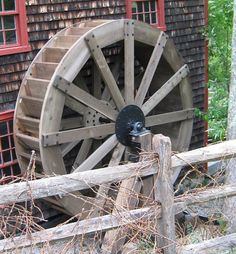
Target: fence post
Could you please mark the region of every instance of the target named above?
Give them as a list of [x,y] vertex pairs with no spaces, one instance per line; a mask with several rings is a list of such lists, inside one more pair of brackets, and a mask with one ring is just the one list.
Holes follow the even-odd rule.
[[163,249],[165,254],[171,254],[176,253],[175,230],[175,220],[174,201],[174,197],[173,186],[171,182],[170,174],[171,168],[171,142],[169,138],[159,134],[153,137],[153,151],[159,155],[159,173],[155,176],[154,189],[154,195],[155,201],[159,201],[161,204],[161,219],[157,220],[157,225],[158,235],[157,239],[159,247]]

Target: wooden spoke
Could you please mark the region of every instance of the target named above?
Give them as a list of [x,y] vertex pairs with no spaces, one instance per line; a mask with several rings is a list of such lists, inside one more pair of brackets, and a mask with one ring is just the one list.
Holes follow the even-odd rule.
[[[102,184],[99,188],[97,192],[94,206],[93,211],[91,215],[91,217],[95,217],[99,216],[99,212],[103,209],[111,184],[107,183],[109,184]],[[114,166],[118,166],[121,160],[125,150],[125,146],[124,146],[120,143],[119,142],[113,152],[111,159],[108,166],[110,167]]]
[[146,115],[154,108],[171,92],[181,81],[181,80],[185,78],[189,72],[188,66],[186,65],[185,65],[177,71],[166,83],[149,98],[148,101],[143,104],[142,108],[144,115]]
[[149,90],[150,85],[154,75],[159,62],[163,52],[163,50],[167,41],[167,35],[164,34],[166,33],[161,32],[156,44],[156,45],[153,51],[150,59],[146,69],[142,80],[136,96],[135,101],[136,105],[140,106],[142,105],[148,90]]
[[93,169],[113,148],[118,144],[118,142],[115,134],[109,138],[93,153],[77,168],[73,171],[74,173],[81,172]]
[[65,105],[73,110],[78,113],[82,115],[84,115],[86,109],[86,105],[85,107],[84,105],[73,98],[68,96],[66,96],[65,103]]
[[124,25],[124,62],[125,88],[125,100],[126,104],[134,104],[134,25],[133,21],[126,21]]
[[61,145],[61,149],[62,157],[65,157],[77,144],[81,141],[77,141],[73,142],[67,143]]
[[54,85],[56,88],[70,96],[79,101],[99,112],[110,119],[114,121],[116,120],[116,115],[117,117],[118,112],[114,110],[110,107],[101,101],[97,99],[88,93],[76,86],[72,83],[67,81],[61,77],[57,76],[55,79]]
[[80,146],[79,152],[74,162],[73,167],[73,168],[77,168],[87,157],[91,148],[92,144],[92,139],[85,139],[82,143],[81,148]]
[[150,127],[164,124],[176,122],[192,119],[194,115],[194,109],[187,109],[185,110],[177,111],[173,112],[156,115],[146,117],[145,120],[146,123],[145,124],[146,127]]
[[[122,59],[120,55],[116,58],[116,60],[112,68],[112,72],[116,82],[117,82],[119,78],[121,65],[121,61]],[[111,99],[111,95],[107,86],[106,85],[102,94],[102,100],[110,101]]]
[[89,46],[92,56],[101,74],[105,83],[108,87],[110,92],[117,107],[120,111],[125,105],[125,103],[123,98],[118,87],[114,77],[108,65],[101,49],[98,43],[95,38],[95,35],[92,33],[86,37],[86,41],[88,46]]
[[60,130],[67,130],[77,128],[79,128],[83,126],[83,121],[82,117],[73,117],[71,118],[66,118],[61,120],[61,123]]
[[102,81],[100,73],[98,69],[94,63],[93,68],[93,73],[92,77],[93,81],[93,96],[98,99],[101,99],[102,93],[101,95],[102,91]]
[[115,125],[114,123],[110,123],[108,124],[104,124],[95,126],[91,126],[82,128],[74,129],[65,131],[61,131],[52,133],[48,133],[43,135],[43,146],[47,147],[48,146],[52,146],[60,144],[72,142],[77,140],[78,141],[85,139],[92,138],[109,135],[109,134],[113,134],[115,130]]

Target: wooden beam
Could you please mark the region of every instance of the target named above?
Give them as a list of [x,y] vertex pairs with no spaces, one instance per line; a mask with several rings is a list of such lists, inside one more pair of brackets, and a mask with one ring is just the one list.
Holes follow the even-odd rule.
[[[151,219],[155,217],[156,219],[160,218],[161,214],[161,210],[159,206],[154,205],[153,207],[142,208],[126,212],[122,212],[117,216],[111,215],[107,215],[78,222],[72,223],[66,225],[60,226],[50,229],[43,230],[39,232],[33,233],[29,239],[28,235],[8,239],[0,240],[0,252],[4,251],[6,252],[12,249],[19,248],[27,246],[33,246],[37,244],[43,243],[47,243],[51,241],[57,241],[61,239],[64,239],[78,235],[82,235],[95,232],[100,231],[108,230],[116,227],[138,222],[142,219]],[[225,186],[224,189],[222,187],[214,188],[208,190],[202,191],[202,190],[197,193],[193,193],[188,196],[185,195],[179,199],[175,199],[175,215],[187,209],[187,206],[196,205],[196,204],[200,207],[210,200],[217,199],[219,195],[222,198],[231,196],[236,194],[236,186],[230,185],[232,186]],[[184,254],[189,254],[193,252],[181,253]],[[1,193],[4,191],[0,188],[1,190],[0,195],[3,196]],[[186,204],[184,203],[186,198]]]
[[142,80],[136,96],[135,101],[136,105],[140,106],[142,105],[146,95],[149,88],[154,75],[161,57],[162,56],[163,50],[167,41],[168,36],[163,32],[161,32],[159,36],[156,44],[149,61],[148,65],[146,69]]
[[154,191],[155,201],[161,203],[162,214],[160,219],[157,223],[156,226],[159,231],[159,236],[157,237],[158,241],[158,246],[164,250],[164,254],[171,254],[176,253],[175,221],[174,196],[173,185],[170,178],[171,160],[171,142],[169,138],[161,134],[153,136],[153,145],[153,150],[158,153],[159,165],[159,169],[158,174],[155,175]]
[[128,21],[128,20],[124,22],[124,73],[125,91],[124,93],[125,97],[125,101],[127,105],[132,104],[134,104],[134,22],[132,21]]
[[110,123],[108,124],[104,124],[93,126],[91,126],[80,128],[69,130],[56,132],[52,133],[48,133],[43,135],[43,146],[51,146],[72,142],[77,140],[78,141],[85,139],[94,138],[101,136],[104,136],[112,134],[115,132],[115,125],[114,123]]
[[62,92],[72,97],[78,101],[99,112],[110,119],[114,121],[116,120],[116,117],[118,113],[117,111],[113,109],[109,106],[96,98],[77,86],[61,77],[57,76],[55,80],[53,85]]
[[[100,185],[106,183],[118,182],[130,177],[140,176],[140,177],[154,174],[158,172],[158,165],[154,163],[150,165],[150,162],[139,162],[125,165],[109,167],[86,172],[76,173],[42,179],[33,181],[26,183],[22,182],[9,185],[0,186],[0,204],[4,204],[18,202],[22,202],[26,200],[34,199],[57,195],[62,195],[66,193],[89,188],[96,185]],[[202,163],[211,160],[224,159],[236,156],[236,140],[230,140],[222,143],[202,148],[172,156],[172,184],[176,167],[190,165],[197,163]],[[236,186],[226,186],[224,194],[222,190],[214,189],[210,191],[209,195],[219,195],[219,199],[222,191],[222,197],[226,194],[230,196],[235,195],[236,191]]]
[[190,108],[192,109],[188,109],[166,113],[156,115],[148,116],[145,119],[145,126],[148,127],[160,125],[168,123],[170,123],[182,121],[190,119],[192,119],[194,115],[194,109]]
[[232,233],[234,234],[231,234],[204,241],[200,243],[188,245],[186,246],[180,247],[178,253],[181,254],[199,254],[218,253],[226,253],[225,251],[227,250],[230,252],[226,252],[229,253],[235,253],[230,251],[231,248],[235,248],[236,246],[236,233]]
[[181,81],[181,80],[185,78],[189,72],[188,66],[186,65],[185,65],[181,68],[159,89],[141,106],[142,110],[145,116],[154,108],[171,92]]
[[125,106],[125,102],[118,87],[114,77],[109,67],[102,51],[99,44],[96,39],[94,34],[90,33],[86,38],[86,41],[89,48],[92,56],[101,74],[104,81],[107,86],[118,109],[120,110]]

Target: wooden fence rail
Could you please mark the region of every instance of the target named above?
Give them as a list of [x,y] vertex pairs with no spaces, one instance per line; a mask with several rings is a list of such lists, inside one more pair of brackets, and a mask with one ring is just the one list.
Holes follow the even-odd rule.
[[[50,177],[37,180],[29,181],[0,186],[0,203],[1,205],[10,203],[26,201],[26,200],[42,198],[57,195],[64,195],[70,192],[86,189],[93,186],[108,183],[121,181],[127,178],[137,176],[142,177],[158,173],[158,164],[155,162],[140,162],[124,165],[111,167],[78,173],[74,173],[66,175]],[[209,161],[230,158],[236,156],[236,139],[218,144],[178,154],[172,155],[171,160],[171,178],[173,183],[176,178],[176,173],[179,169],[179,167],[197,164]]]
[[[164,154],[158,157],[163,161],[159,162],[155,160],[151,161],[147,161],[125,165],[70,174],[62,176],[55,176],[42,179],[0,186],[0,203],[1,205],[29,200],[59,195],[68,195],[69,192],[86,189],[96,185],[101,185],[107,183],[117,182],[134,177],[140,177],[152,175],[162,172],[159,167],[162,165],[171,171],[169,173],[170,180],[164,181],[162,193],[169,192],[168,197],[171,201],[171,191],[167,189],[176,179],[181,167],[188,165],[192,165],[212,160],[216,160],[230,158],[236,156],[236,141],[232,140],[196,150],[173,155],[169,158],[169,163]],[[156,205],[152,207],[142,208],[125,212],[122,212],[117,215],[112,214],[85,220],[64,225],[34,233],[30,235],[15,237],[11,239],[5,239],[0,241],[0,252],[8,252],[13,249],[36,245],[53,241],[59,241],[63,239],[89,233],[111,229],[140,221],[149,218],[161,218],[161,211],[164,207]],[[219,200],[236,195],[236,186],[231,185],[203,190],[176,197],[172,201],[172,209],[166,209],[166,213],[170,210],[175,214],[197,205],[199,207],[206,207],[208,201]],[[175,247],[171,246],[165,249],[164,253],[175,253]],[[170,214],[161,219],[167,219],[172,220]],[[170,228],[168,235],[173,234],[173,229]],[[162,206],[165,205],[165,200],[161,200]],[[160,225],[165,223],[165,221],[160,221]],[[169,231],[165,228],[162,232]],[[186,248],[183,253],[188,253]],[[159,200],[158,193],[157,198]]]

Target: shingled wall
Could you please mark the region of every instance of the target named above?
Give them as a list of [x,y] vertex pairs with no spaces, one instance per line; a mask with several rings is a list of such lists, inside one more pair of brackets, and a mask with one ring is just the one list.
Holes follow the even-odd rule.
[[[31,52],[0,57],[0,112],[14,108],[17,95],[23,76],[29,65],[39,50],[48,40],[52,36],[64,27],[76,22],[86,19],[95,19],[99,18],[114,19],[125,17],[125,0],[103,0],[99,1],[77,0],[27,0],[26,4],[28,20],[28,31],[30,44],[32,48]],[[194,94],[194,106],[203,109],[204,91],[204,39],[203,35],[204,27],[204,0],[165,0],[167,33],[173,38],[181,54],[183,55],[191,70],[191,77]],[[194,126],[194,136],[192,140],[192,148],[203,145],[203,135],[204,127],[201,121],[196,119]]]
[[[180,53],[184,58],[190,69],[190,79],[192,83],[194,107],[196,107],[203,110],[204,106],[205,71],[205,46],[204,29],[205,25],[204,0],[178,0],[174,1],[170,0],[166,0],[165,3],[166,13],[165,11],[166,17],[167,32],[171,38],[172,37]],[[205,145],[203,136],[204,130],[204,122],[196,118],[194,121],[194,131],[191,144],[191,149]]]

